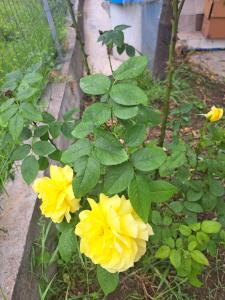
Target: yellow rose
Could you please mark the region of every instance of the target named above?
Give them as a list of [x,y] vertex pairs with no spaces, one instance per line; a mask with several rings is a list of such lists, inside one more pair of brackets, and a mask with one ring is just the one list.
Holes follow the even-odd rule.
[[80,206],[79,203],[80,199],[76,199],[73,192],[72,184],[73,176],[73,172],[72,168],[68,166],[63,167],[53,166],[53,164],[50,168],[50,178],[46,177],[40,178],[35,180],[33,187],[34,191],[38,193],[38,198],[42,199],[42,203],[40,207],[42,214],[47,217],[51,218],[54,223],[61,223],[65,216],[67,222],[70,222],[71,217],[69,212],[73,213],[78,210]]
[[212,106],[210,111],[206,114],[205,113],[205,117],[211,122],[214,122],[220,120],[222,118],[223,114],[223,110],[222,108],[218,108],[214,106]]
[[146,250],[146,243],[150,235],[154,235],[150,225],[143,222],[135,212],[130,203],[124,196],[120,197],[116,195],[110,198],[103,194],[101,194],[99,203],[97,203],[92,199],[87,199],[92,209],[82,211],[79,215],[80,220],[75,229],[75,234],[81,238],[80,243],[80,251],[92,260],[94,264],[99,264],[111,273],[124,271],[133,266],[135,262],[139,260],[144,254]]

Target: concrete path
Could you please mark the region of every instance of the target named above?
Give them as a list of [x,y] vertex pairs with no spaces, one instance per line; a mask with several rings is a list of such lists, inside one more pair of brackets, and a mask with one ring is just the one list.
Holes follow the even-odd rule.
[[[84,6],[84,31],[86,50],[89,56],[89,63],[93,72],[96,73],[103,73],[110,76],[111,72],[110,67],[107,55],[106,47],[101,45],[97,40],[99,36],[99,30],[103,31],[111,29],[111,24],[109,12],[106,5],[105,1],[101,0],[86,0]],[[113,69],[115,69],[120,65],[122,61],[116,59],[111,55]]]

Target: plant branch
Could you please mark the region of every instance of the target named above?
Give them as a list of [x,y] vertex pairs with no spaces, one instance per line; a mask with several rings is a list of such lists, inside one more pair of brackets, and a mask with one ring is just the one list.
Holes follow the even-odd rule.
[[66,0],[68,5],[69,10],[72,20],[74,29],[76,30],[76,37],[79,43],[80,48],[82,53],[83,58],[86,71],[87,75],[90,75],[91,73],[91,71],[88,62],[88,56],[85,50],[85,45],[82,38],[80,31],[78,27],[78,25],[75,14],[73,9],[73,5],[70,0]]
[[185,0],[181,0],[181,1],[178,8],[178,16],[177,21],[179,21],[179,18],[185,2]]
[[163,116],[160,135],[158,145],[162,147],[164,143],[165,138],[166,128],[167,125],[169,112],[170,98],[173,86],[174,65],[175,55],[175,48],[177,36],[178,24],[178,18],[179,20],[178,11],[178,0],[173,0],[172,2],[173,14],[172,21],[171,19],[172,25],[172,32],[170,44],[169,49],[169,54],[168,69],[166,81],[167,87],[163,108]]

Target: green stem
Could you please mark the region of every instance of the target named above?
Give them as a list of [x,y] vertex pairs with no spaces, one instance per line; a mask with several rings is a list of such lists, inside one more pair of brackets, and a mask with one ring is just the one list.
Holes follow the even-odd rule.
[[178,24],[179,15],[178,14],[178,0],[174,0],[172,1],[173,11],[173,17],[171,21],[172,23],[172,32],[169,50],[168,70],[167,75],[166,81],[167,83],[167,87],[163,108],[163,116],[160,135],[158,145],[162,148],[164,143],[166,131],[170,106],[170,98],[173,87],[174,66],[175,56],[175,48],[177,36]]
[[88,62],[88,56],[85,50],[85,45],[84,43],[80,32],[78,26],[75,14],[74,12],[72,2],[71,4],[70,0],[66,0],[68,5],[69,10],[72,20],[74,29],[76,30],[76,37],[79,43],[83,58],[86,71],[87,75],[90,75],[91,73],[91,71]]

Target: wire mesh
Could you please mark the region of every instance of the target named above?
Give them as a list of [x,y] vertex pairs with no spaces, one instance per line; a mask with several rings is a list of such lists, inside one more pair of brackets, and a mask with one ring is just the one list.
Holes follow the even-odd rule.
[[55,44],[52,38],[51,29],[47,20],[47,13],[51,13],[56,30],[58,40],[62,41],[65,32],[64,27],[66,12],[66,2],[63,0],[48,0],[50,12],[44,11],[43,0],[0,0],[0,83],[5,74],[20,68],[27,68],[33,64],[42,61],[50,62],[56,53]]

